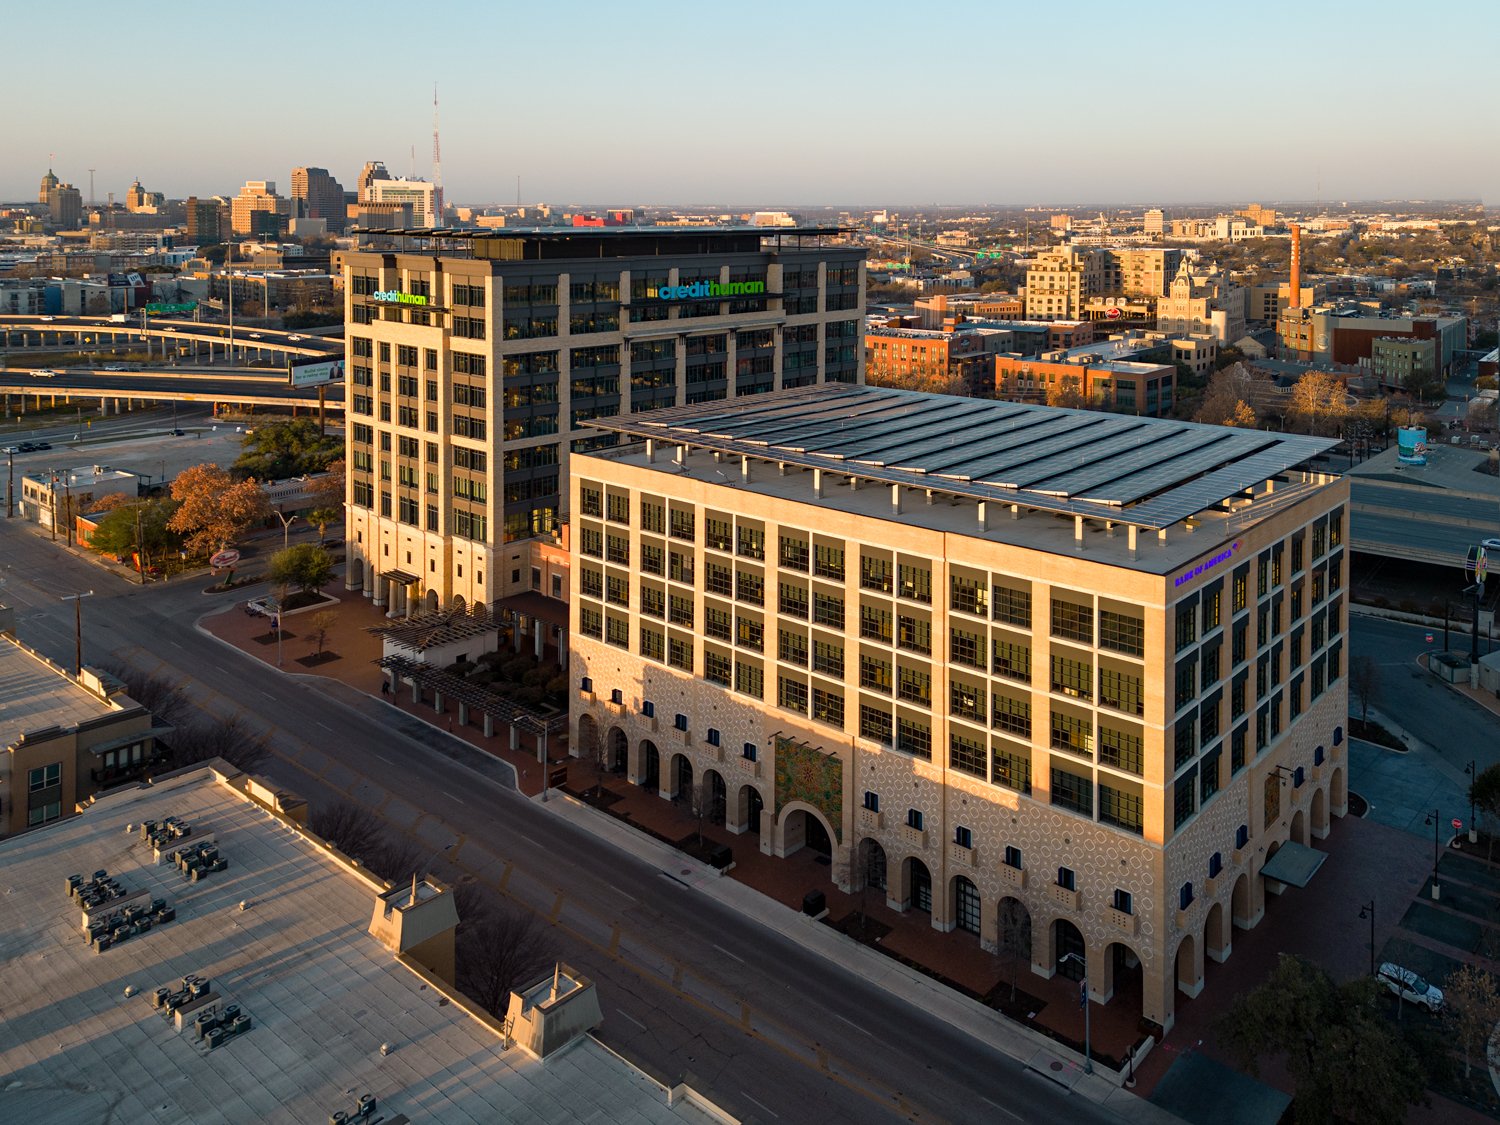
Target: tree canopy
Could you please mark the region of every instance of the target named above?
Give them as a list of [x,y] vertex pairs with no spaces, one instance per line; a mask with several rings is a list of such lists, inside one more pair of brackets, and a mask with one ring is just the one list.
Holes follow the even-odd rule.
[[171,496],[179,505],[168,521],[169,529],[186,534],[185,547],[196,555],[210,554],[240,539],[249,529],[269,516],[269,503],[255,478],[237,481],[217,463],[207,463],[186,469],[172,483]]
[[301,543],[277,552],[270,558],[268,572],[272,582],[278,585],[294,586],[305,591],[317,590],[331,579],[333,572],[332,556],[323,548],[315,544]]
[[272,421],[256,426],[253,433],[246,435],[243,451],[235,463],[232,473],[237,477],[264,480],[279,480],[323,471],[342,456],[343,444],[339,438],[319,435],[317,423],[309,419],[296,418]]
[[1244,364],[1237,363],[1212,375],[1193,420],[1201,423],[1253,428],[1258,424],[1253,404],[1257,379]]
[[1423,1099],[1427,1079],[1411,1045],[1402,1039],[1382,1011],[1383,988],[1375,979],[1363,977],[1338,985],[1325,970],[1303,959],[1284,954],[1269,979],[1236,999],[1219,1024],[1227,1042],[1254,1075],[1262,1060],[1283,1056],[1295,1083],[1294,1108],[1298,1123],[1340,1120],[1376,1125],[1398,1125],[1405,1120],[1407,1107]]
[[179,506],[177,501],[163,497],[114,506],[99,522],[90,540],[90,546],[104,554],[122,556],[141,547],[146,558],[179,551],[182,545],[182,536],[169,525]]

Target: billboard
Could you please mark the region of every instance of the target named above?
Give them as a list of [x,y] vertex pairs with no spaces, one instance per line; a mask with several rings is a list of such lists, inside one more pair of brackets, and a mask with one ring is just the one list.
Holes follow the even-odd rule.
[[317,386],[344,381],[344,357],[320,357],[294,361],[288,364],[289,381],[292,388]]

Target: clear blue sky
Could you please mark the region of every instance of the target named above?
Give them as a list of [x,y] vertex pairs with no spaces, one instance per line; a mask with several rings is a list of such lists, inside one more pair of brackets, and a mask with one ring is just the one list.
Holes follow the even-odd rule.
[[272,179],[286,193],[293,165],[324,165],[350,189],[364,160],[381,158],[396,175],[431,171],[432,82],[440,83],[444,182],[450,202],[513,201],[519,174],[523,199],[555,202],[902,205],[939,203],[1160,203],[1233,200],[1493,197],[1500,176],[1494,55],[1500,42],[1500,3],[1490,0],[1264,2],[1247,6],[1156,0],[1043,4],[988,0],[956,5],[818,0],[724,3],[477,0],[148,4],[77,0],[62,9],[10,0],[0,14],[11,108],[0,120],[0,199],[31,199],[48,164],[87,194],[93,166],[97,198],[122,197],[134,177],[168,195],[234,193],[245,179]]

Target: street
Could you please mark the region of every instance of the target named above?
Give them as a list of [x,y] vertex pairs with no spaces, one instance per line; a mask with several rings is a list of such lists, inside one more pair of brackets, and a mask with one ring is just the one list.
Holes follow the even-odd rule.
[[[891,996],[880,988],[561,821],[515,793],[504,766],[374,699],[312,677],[285,676],[193,629],[194,619],[223,605],[202,595],[203,578],[142,588],[129,587],[12,521],[0,530],[0,599],[16,608],[19,638],[67,665],[74,648],[73,609],[59,597],[92,588],[83,612],[84,661],[103,664],[115,658],[188,682],[199,704],[222,716],[241,712],[271,739],[273,780],[310,800],[353,799],[372,807],[434,854],[433,870],[452,879],[467,874],[555,922],[556,954],[598,980],[606,1017],[602,1040],[670,1082],[686,1073],[707,1095],[744,1120],[928,1120],[1114,1121],[1094,1103],[1024,1071],[1020,1063]],[[265,592],[250,587],[237,600]]]

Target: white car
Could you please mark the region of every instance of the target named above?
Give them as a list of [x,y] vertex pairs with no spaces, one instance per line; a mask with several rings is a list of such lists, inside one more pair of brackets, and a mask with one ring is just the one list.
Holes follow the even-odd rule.
[[38,318],[42,321],[47,322],[51,322],[55,320],[54,316],[45,315]]
[[1422,1005],[1434,1013],[1442,1007],[1444,1000],[1442,991],[1429,983],[1417,973],[1388,961],[1380,966],[1377,977],[1390,991],[1406,1001]]
[[56,377],[58,371],[48,368],[34,369],[32,373],[34,377],[49,378]]
[[299,335],[291,335],[287,337],[289,342],[296,342],[301,341],[303,337]]

